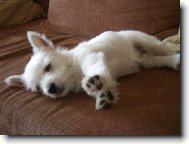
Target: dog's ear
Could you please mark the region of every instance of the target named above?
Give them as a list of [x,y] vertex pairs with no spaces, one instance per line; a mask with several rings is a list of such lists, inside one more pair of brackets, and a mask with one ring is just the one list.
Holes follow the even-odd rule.
[[40,51],[43,51],[50,50],[54,49],[54,46],[51,40],[50,40],[43,34],[38,33],[36,32],[28,31],[27,34],[28,39],[33,48],[33,52],[34,54]]
[[24,87],[24,82],[22,76],[23,75],[15,75],[11,76],[5,79],[5,83],[10,86],[23,87]]

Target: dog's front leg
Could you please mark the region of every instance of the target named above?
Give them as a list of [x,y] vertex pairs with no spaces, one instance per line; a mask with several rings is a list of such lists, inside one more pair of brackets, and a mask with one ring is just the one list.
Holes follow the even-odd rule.
[[96,109],[106,109],[110,107],[117,102],[118,98],[117,85],[115,81],[109,76],[105,74],[107,73],[102,73],[100,74],[96,74],[93,76],[85,76],[82,81],[82,86],[84,90],[85,90],[88,95],[93,96],[96,100]]
[[84,77],[82,80],[82,87],[86,92],[89,95],[95,98],[96,100],[96,109],[106,109],[110,107],[118,101],[117,83],[116,82],[112,77],[107,67],[104,62],[104,55],[101,53],[97,53],[99,54],[93,54],[87,57],[87,58],[83,65],[83,72],[85,76]]

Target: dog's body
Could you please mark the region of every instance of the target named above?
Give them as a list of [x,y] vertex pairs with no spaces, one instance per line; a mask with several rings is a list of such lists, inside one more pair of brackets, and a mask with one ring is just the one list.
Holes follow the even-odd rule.
[[73,49],[69,50],[60,47],[53,50],[54,46],[45,36],[38,33],[28,32],[28,37],[29,41],[33,47],[34,54],[25,69],[25,72],[21,75],[11,76],[5,80],[8,85],[18,86],[25,85],[27,89],[35,92],[40,90],[46,95],[52,98],[62,97],[70,91],[77,91],[83,88],[86,93],[96,99],[96,109],[107,108],[117,102],[118,98],[117,84],[115,79],[121,76],[137,72],[141,66],[146,68],[157,67],[169,67],[177,70],[180,60],[179,48],[175,45],[159,41],[157,38],[138,31],[123,31],[117,32],[107,31],[92,39],[81,43]]

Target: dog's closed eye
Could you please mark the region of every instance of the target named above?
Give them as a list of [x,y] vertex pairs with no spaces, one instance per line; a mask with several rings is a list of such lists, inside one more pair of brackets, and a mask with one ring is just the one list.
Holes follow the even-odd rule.
[[44,68],[44,72],[50,72],[51,68],[51,64],[49,64]]

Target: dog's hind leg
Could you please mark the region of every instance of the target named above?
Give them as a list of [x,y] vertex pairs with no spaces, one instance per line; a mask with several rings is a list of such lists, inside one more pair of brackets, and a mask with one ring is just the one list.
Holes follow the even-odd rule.
[[146,68],[159,67],[167,67],[172,68],[176,70],[179,68],[180,64],[180,54],[174,54],[176,55],[162,56],[147,56],[143,58],[142,57],[141,66],[142,66]]
[[106,109],[108,108],[117,102],[118,100],[117,84],[115,80],[112,77],[109,71],[108,71],[103,59],[103,53],[99,53],[95,54],[90,54],[90,55],[86,57],[86,61],[83,64],[83,68],[82,70],[85,76],[84,77],[81,82],[82,86],[82,87],[87,94],[95,98],[96,100],[96,109]]
[[136,49],[140,52],[140,51],[151,54],[152,55],[162,56],[167,55],[172,55],[176,54],[180,52],[180,47],[174,44],[165,42],[166,41],[161,41],[155,37],[142,32],[136,31],[122,31],[118,33],[124,37],[131,40]]
[[151,55],[159,56],[174,55],[178,53],[180,53],[180,48],[176,45],[171,43],[167,43],[162,41],[149,41],[141,40],[141,39],[135,43],[134,44],[135,48],[140,52],[141,51],[147,53]]

